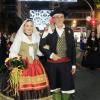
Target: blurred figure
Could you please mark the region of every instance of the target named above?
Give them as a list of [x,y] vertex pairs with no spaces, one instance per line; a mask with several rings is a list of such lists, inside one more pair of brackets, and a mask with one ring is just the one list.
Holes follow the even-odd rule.
[[81,52],[84,52],[86,48],[86,44],[87,40],[86,36],[85,36],[82,34],[81,33],[80,40],[80,48]]
[[86,46],[86,50],[84,54],[82,64],[83,66],[91,69],[95,69],[99,67],[100,67],[100,63],[99,58],[100,60],[99,46],[99,42],[96,35],[97,35],[97,31],[95,29],[94,32],[93,30],[87,40]]
[[10,37],[10,40],[9,41],[13,43],[14,40],[16,35],[16,32],[13,32]]
[[78,37],[76,34],[74,38],[75,40],[75,45],[77,48],[77,43]]
[[4,37],[2,32],[0,32],[0,66],[4,64],[5,59],[7,56],[7,43],[5,37]]
[[5,37],[4,37],[2,32],[0,30],[0,91],[2,91],[4,87],[3,84],[5,84],[5,81],[8,75],[7,69],[4,64],[4,62],[7,56],[7,43]]

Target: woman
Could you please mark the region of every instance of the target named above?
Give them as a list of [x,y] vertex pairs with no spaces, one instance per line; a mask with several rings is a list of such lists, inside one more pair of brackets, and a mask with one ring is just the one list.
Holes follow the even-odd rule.
[[[19,85],[18,89],[19,93],[19,96],[16,96],[15,99],[18,100],[28,100],[33,99],[31,100],[35,99],[40,100],[40,98],[43,98],[43,100],[47,99],[45,100],[50,100],[49,97],[49,86],[47,78],[44,70],[42,66],[42,65],[38,59],[37,54],[38,50],[39,40],[40,39],[38,34],[37,33],[36,29],[33,24],[33,23],[30,19],[26,19],[28,20],[25,20],[19,29],[17,33],[14,41],[10,49],[10,52],[9,57],[16,57],[20,55],[22,58],[23,59],[27,61],[27,68],[23,69],[20,73],[21,75],[19,79]],[[44,98],[45,96],[45,99]]]
[[99,46],[99,42],[96,36],[96,29],[94,32],[93,30],[87,40],[86,47],[85,55],[83,56],[84,58],[83,59],[83,63],[82,61],[83,66],[84,66],[91,69],[95,69],[99,67],[100,67],[100,63],[99,58],[100,60]]

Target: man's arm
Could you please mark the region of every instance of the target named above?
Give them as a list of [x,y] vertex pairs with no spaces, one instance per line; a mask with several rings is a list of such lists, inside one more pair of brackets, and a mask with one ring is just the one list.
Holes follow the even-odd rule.
[[49,35],[48,34],[45,38],[41,38],[40,41],[39,48],[40,50],[43,54],[44,55],[48,58],[50,58],[50,56],[52,53],[50,50],[49,44],[48,43],[49,39]]

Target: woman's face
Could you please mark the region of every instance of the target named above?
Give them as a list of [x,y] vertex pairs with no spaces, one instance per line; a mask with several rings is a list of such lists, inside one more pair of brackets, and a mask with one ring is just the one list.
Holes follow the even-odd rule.
[[92,37],[94,37],[95,36],[95,32],[92,32]]
[[24,26],[24,32],[28,35],[32,35],[33,31],[33,23],[31,21],[27,21]]

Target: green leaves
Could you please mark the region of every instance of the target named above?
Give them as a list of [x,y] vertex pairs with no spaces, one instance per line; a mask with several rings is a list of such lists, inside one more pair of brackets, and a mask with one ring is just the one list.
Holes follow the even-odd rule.
[[19,57],[13,57],[15,58],[10,58],[8,59],[7,57],[7,62],[6,60],[5,64],[8,68],[12,68],[10,67],[15,68],[16,68],[16,67],[20,69],[22,69],[26,67],[27,65],[27,63],[24,59],[23,61],[21,57],[17,58]]

